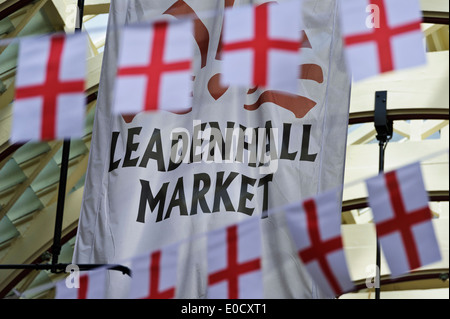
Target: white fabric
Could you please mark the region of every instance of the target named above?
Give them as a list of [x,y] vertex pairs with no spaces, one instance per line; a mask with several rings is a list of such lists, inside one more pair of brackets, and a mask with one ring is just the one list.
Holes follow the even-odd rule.
[[55,285],[55,299],[77,299],[78,295],[78,288],[71,286],[72,288],[67,287],[66,285],[66,281],[65,279],[63,280],[59,280]]
[[[312,196],[322,191],[342,184],[347,133],[350,84],[343,55],[336,0],[324,0],[320,4],[307,0],[301,13],[306,24],[306,32],[312,48],[301,48],[299,59],[304,63],[318,64],[323,71],[323,82],[312,80],[298,80],[300,101],[287,103],[278,92],[259,90],[247,93],[249,88],[214,88],[214,81],[222,70],[223,62],[217,54],[223,19],[224,1],[191,0],[187,1],[113,0],[111,4],[107,37],[89,160],[74,256],[74,263],[118,263],[146,252],[156,250],[173,243],[186,242],[180,247],[177,277],[176,298],[207,298],[207,241],[203,238],[189,240],[194,236],[245,220],[251,217],[237,209],[245,210],[255,217],[263,215],[263,207],[271,209]],[[112,94],[120,45],[119,26],[156,18],[172,6],[181,15],[198,16],[196,37],[192,36],[195,52],[192,111],[186,114],[172,114],[168,112],[139,113],[131,120],[112,115]],[[270,216],[261,220],[262,240],[264,298],[317,298],[324,297],[298,259],[284,228],[280,227],[276,219]],[[247,128],[246,142],[250,151],[243,150],[244,162],[230,161],[206,163],[208,144],[214,123],[218,125],[225,141],[227,125]],[[290,138],[285,151],[293,155],[292,159],[274,159],[273,177],[248,161],[246,156],[253,155],[257,145],[251,141],[252,134],[268,124],[278,131],[276,156],[280,158],[283,134]],[[187,151],[196,150],[194,163],[183,162],[176,168],[168,171],[174,132],[186,132]],[[111,272],[109,283],[109,298],[123,298],[130,278]],[[154,198],[159,193],[165,202],[156,204],[152,211],[145,199],[141,201],[141,194],[150,188]],[[243,107],[255,103],[259,96],[266,96],[269,100],[253,111]],[[295,106],[294,111],[303,110],[307,105],[306,98],[311,99],[313,107],[298,118],[289,108]],[[145,159],[144,153],[156,157],[160,136],[163,160]],[[219,197],[215,187],[234,177],[227,188],[223,187],[223,197]],[[301,142],[303,136],[310,128],[309,145]],[[138,214],[141,202],[145,208],[140,220]],[[234,2],[236,6],[252,3],[246,0]],[[174,150],[181,149],[181,138]],[[180,209],[180,203],[186,202],[185,209]],[[174,19],[172,15],[166,14],[166,18]],[[215,18],[210,12],[218,12]],[[209,179],[209,190],[205,185]]]
[[394,28],[408,23],[416,21],[420,21],[424,18],[421,10],[420,1],[402,0],[384,0],[386,8],[386,13],[388,17],[389,26]]
[[11,133],[11,143],[20,142],[24,142],[30,140],[39,141],[41,137],[42,119],[41,121],[43,99],[39,97],[33,97],[35,98],[16,99],[13,106],[13,113]]

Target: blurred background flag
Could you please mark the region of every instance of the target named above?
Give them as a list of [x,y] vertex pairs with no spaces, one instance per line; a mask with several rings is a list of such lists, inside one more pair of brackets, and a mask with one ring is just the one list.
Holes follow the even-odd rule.
[[69,138],[81,138],[84,133],[86,100],[84,92],[85,88],[87,44],[87,38],[85,32],[67,35],[57,34],[50,36],[24,38],[20,40],[17,68],[15,101],[13,107],[13,117],[11,139],[13,143],[18,142],[50,140]]
[[431,218],[432,214],[428,206],[428,196],[425,189],[419,162],[366,180],[369,197],[369,204],[372,210],[377,233],[392,276],[396,276],[407,273],[411,270],[442,260]]
[[256,218],[252,218],[231,226],[208,232],[208,258],[208,289],[207,294],[209,299],[244,299],[248,298],[255,299],[263,298],[263,283],[262,272],[260,219]]
[[117,114],[134,114],[144,111],[164,110],[174,112],[181,112],[191,108],[190,97],[192,90],[192,80],[191,65],[193,57],[192,34],[193,25],[190,19],[168,22],[166,21],[126,26],[122,31],[121,44],[118,65],[113,112]]
[[226,9],[224,21],[223,40],[223,50],[222,54],[223,60],[223,85],[238,85],[246,88],[257,86],[285,91],[298,94],[298,73],[299,57],[298,53],[301,39],[300,24],[300,1],[289,1],[280,3],[267,2],[257,6],[250,5]]
[[55,286],[56,288],[56,292],[55,299],[104,299],[106,295],[105,294],[107,282],[106,280],[107,276],[107,268],[101,267],[84,272],[72,272],[64,279],[57,282]]
[[422,65],[426,63],[426,54],[421,28],[422,16],[419,0],[346,0],[341,2],[341,20],[343,35],[345,40],[347,60],[352,72],[354,81],[360,80],[386,72],[408,68]]
[[339,203],[338,191],[336,190],[326,191],[302,202],[302,204],[291,204],[286,207],[286,220],[295,245],[298,251],[298,255],[316,282],[323,291],[326,296],[332,297],[353,289],[353,284],[349,274],[343,247],[340,224],[341,217]]
[[129,299],[171,299],[175,298],[176,288],[176,282],[178,251],[178,245],[175,244],[166,246],[159,250],[154,251],[148,254],[145,254],[132,258],[132,276]]

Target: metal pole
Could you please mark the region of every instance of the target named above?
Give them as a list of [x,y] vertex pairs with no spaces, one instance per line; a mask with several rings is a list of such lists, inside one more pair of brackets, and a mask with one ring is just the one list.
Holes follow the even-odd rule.
[[[374,123],[377,133],[376,137],[379,142],[379,174],[382,174],[384,171],[385,149],[388,141],[392,138],[393,128],[393,124],[392,120],[388,120],[387,115],[387,91],[377,91],[375,95]],[[380,244],[377,235],[376,256],[376,263],[375,288],[375,299],[380,299],[380,287],[381,279],[380,281],[381,267],[381,253]]]
[[[58,196],[55,225],[53,242],[52,251],[52,265],[58,264],[58,260],[61,249],[61,242],[62,228],[64,209],[66,187],[67,175],[69,158],[70,148],[70,139],[65,139],[63,145],[59,185]],[[56,269],[52,269],[52,272],[56,272]]]
[[[10,264],[0,265],[0,270],[5,269],[13,269],[34,270],[58,270],[64,272],[68,266],[71,266],[72,264],[63,263],[65,264],[57,263],[59,264]],[[122,272],[125,275],[131,276],[131,271],[128,267],[118,264],[77,264],[80,271],[89,271],[100,267],[104,267],[110,270],[114,270]]]
[[[375,299],[380,299],[381,274],[381,253],[380,244],[377,235],[376,254],[376,265],[375,288]],[[379,174],[382,174],[384,170],[384,152],[385,142],[381,141],[379,141]]]
[[[58,193],[58,198],[55,223],[54,236],[52,250],[52,265],[57,265],[59,256],[61,249],[62,223],[63,224],[64,207],[66,190],[67,176],[69,159],[70,151],[70,139],[65,139],[63,144],[61,165],[59,186]],[[75,29],[75,32],[81,32],[82,28],[83,15],[84,9],[84,0],[78,0],[77,7],[78,11]],[[50,270],[54,273],[58,270],[55,266]]]
[[76,32],[81,32],[84,13],[84,0],[78,0],[77,4],[77,8],[78,12],[75,29]]

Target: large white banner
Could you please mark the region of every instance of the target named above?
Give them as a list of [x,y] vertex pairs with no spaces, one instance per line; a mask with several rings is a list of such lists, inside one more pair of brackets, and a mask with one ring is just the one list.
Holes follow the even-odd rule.
[[[249,218],[261,218],[263,291],[263,298],[319,298],[323,296],[312,281],[298,258],[283,221],[276,216],[267,215],[268,210],[309,197],[342,184],[343,177],[350,91],[350,79],[346,69],[339,27],[337,0],[305,1],[298,13],[303,18],[302,43],[299,49],[299,70],[298,93],[294,95],[260,88],[242,88],[222,85],[221,34],[225,7],[252,4],[258,5],[267,1],[231,0],[112,0],[91,148],[73,263],[119,263],[131,257],[180,242],[175,298],[206,298],[208,294],[207,236],[200,235]],[[194,29],[192,36],[195,52],[191,109],[183,114],[160,112],[139,113],[135,116],[113,116],[112,111],[117,64],[121,41],[120,27],[161,17],[173,21],[186,18],[193,19]],[[127,295],[131,280],[119,272],[109,271],[109,298],[121,298]]]

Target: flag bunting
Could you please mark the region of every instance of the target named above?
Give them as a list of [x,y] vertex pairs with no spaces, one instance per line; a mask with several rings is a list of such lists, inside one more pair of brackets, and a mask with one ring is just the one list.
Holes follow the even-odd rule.
[[[377,232],[391,272],[392,277],[403,275],[413,270],[442,260],[432,221],[419,163],[415,163],[365,180],[369,194],[369,205],[372,209]],[[340,209],[337,188],[304,200],[271,210],[268,215],[284,214],[291,238],[298,251],[297,258],[306,265],[309,273],[323,291],[331,297],[335,297],[355,289],[348,269],[341,232]],[[250,217],[242,222],[207,232],[200,237],[207,236],[207,254],[208,274],[205,274],[208,285],[207,298],[219,299],[252,299],[263,298],[263,267],[260,224],[264,219],[257,217]],[[177,255],[181,242],[132,258],[123,262],[131,265],[132,278],[129,297],[143,299],[171,299],[176,297]],[[67,289],[67,280],[57,282],[57,298],[105,298],[107,289],[104,275],[100,276],[101,271],[80,276],[78,289]],[[389,236],[394,233],[399,236]]]
[[[64,138],[80,138],[83,133],[85,113],[84,85],[85,87],[87,41],[70,46],[66,39],[68,35],[57,34],[48,37],[48,45],[37,45],[33,42],[45,42],[42,37],[18,38],[20,45],[15,97],[11,138],[12,142],[37,141]],[[127,115],[143,112],[163,110],[175,113],[181,113],[191,109],[193,53],[192,36],[194,24],[187,14],[175,21],[155,20],[145,24],[127,25],[122,30],[120,54],[117,70],[112,113]],[[270,2],[259,5],[244,5],[234,8],[226,8],[224,16],[224,32],[221,53],[223,61],[221,82],[223,86],[236,85],[248,88],[260,86],[293,93],[298,91],[297,81],[303,72],[298,68],[303,38],[300,28],[302,23],[299,13],[301,9],[301,0],[296,0],[275,4]],[[386,72],[426,64],[426,53],[422,38],[420,3],[415,0],[349,0],[340,2],[340,15],[348,63],[355,81]],[[242,17],[254,24],[241,25]],[[29,75],[36,70],[42,70],[38,77]],[[10,45],[9,41],[0,40],[0,45]],[[171,94],[175,90],[179,94]]]

